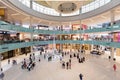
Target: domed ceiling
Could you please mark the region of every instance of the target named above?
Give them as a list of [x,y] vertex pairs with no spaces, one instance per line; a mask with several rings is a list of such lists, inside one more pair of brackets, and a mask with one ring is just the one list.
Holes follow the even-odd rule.
[[79,9],[80,9],[80,7],[89,3],[95,0],[34,0],[35,2],[41,5],[54,9],[58,12],[61,13],[66,14],[71,13]]

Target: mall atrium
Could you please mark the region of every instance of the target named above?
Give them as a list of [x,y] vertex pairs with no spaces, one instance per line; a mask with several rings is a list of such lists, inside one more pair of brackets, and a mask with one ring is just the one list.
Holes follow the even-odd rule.
[[0,0],[0,80],[120,80],[120,22],[120,0]]

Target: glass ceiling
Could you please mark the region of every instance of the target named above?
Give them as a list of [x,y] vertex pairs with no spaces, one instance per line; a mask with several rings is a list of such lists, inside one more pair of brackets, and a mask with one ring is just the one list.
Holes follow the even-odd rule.
[[[111,1],[113,0],[96,0],[88,4],[83,6],[78,10],[77,11],[70,14],[61,14],[61,17],[62,16],[70,16],[79,15],[79,14],[88,12],[96,9],[110,2]],[[34,10],[44,14],[55,16],[60,16],[60,14],[61,13],[59,13],[56,11],[54,9],[43,6],[33,1],[32,4],[32,7],[30,7],[30,3],[31,3],[30,1],[32,0],[17,0],[19,1],[26,6],[33,9]]]

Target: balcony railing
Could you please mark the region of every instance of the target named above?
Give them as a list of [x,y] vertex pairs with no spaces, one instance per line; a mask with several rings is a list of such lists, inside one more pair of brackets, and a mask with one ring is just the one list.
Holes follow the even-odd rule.
[[[100,45],[107,46],[111,47],[120,48],[120,43],[116,42],[100,41],[97,41],[93,40],[89,41],[85,40],[87,41],[77,40],[57,40],[56,39],[55,44],[89,44]],[[31,46],[38,45],[49,44],[53,44],[53,41],[35,41],[31,42],[26,42],[18,43],[8,44],[0,45],[0,53],[5,52],[10,50],[14,50],[14,49],[26,47]]]
[[41,30],[29,28],[25,28],[21,26],[14,25],[6,23],[2,21],[0,21],[0,29],[3,30],[9,30],[19,32],[25,32],[39,34],[54,34],[58,35],[63,34],[82,34],[84,32],[85,33],[89,33],[102,32],[111,31],[112,32],[113,31],[120,30],[120,24],[115,25],[106,27],[107,28],[99,28],[87,29],[83,31],[84,30],[75,30],[71,31],[73,30],[68,31],[64,31],[63,29],[63,31],[57,30]]

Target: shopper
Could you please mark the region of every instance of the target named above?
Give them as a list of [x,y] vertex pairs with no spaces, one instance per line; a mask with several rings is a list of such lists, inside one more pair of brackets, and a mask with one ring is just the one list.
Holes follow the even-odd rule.
[[3,72],[3,69],[1,67],[0,75],[0,79],[3,80],[4,76],[5,76]]
[[81,59],[79,57],[78,62],[81,63]]
[[69,69],[71,69],[71,62],[69,62],[68,67],[69,65]]
[[62,57],[64,57],[64,53],[62,53]]
[[71,63],[71,59],[69,59],[70,64]]
[[60,62],[62,62],[62,56],[60,56]]
[[67,53],[65,51],[65,57]]
[[79,54],[77,54],[77,59],[79,59]]
[[85,61],[85,57],[83,57],[83,61]]
[[66,62],[66,69],[68,69],[69,63],[70,62]]
[[32,61],[32,55],[30,53],[29,59],[31,63]]
[[42,55],[42,52],[40,50],[40,55]]
[[72,55],[70,53],[70,58],[72,58]]
[[34,62],[35,60],[35,54],[33,52],[32,58]]
[[65,68],[65,62],[63,60],[62,67],[64,70]]
[[81,79],[79,80],[83,80],[83,75],[80,73],[79,78]]
[[44,54],[44,60],[46,58],[46,54]]
[[39,56],[39,58],[39,63],[41,60]]
[[113,66],[114,71],[116,71],[116,67],[117,68],[115,63]]
[[10,59],[8,59],[8,64],[10,64]]
[[76,54],[74,52],[74,57],[76,57]]
[[110,61],[111,57],[112,56],[108,56],[109,61]]
[[27,63],[25,58],[23,64],[25,69],[26,67],[27,69]]
[[17,65],[17,61],[16,60],[12,60],[12,64],[15,65]]

